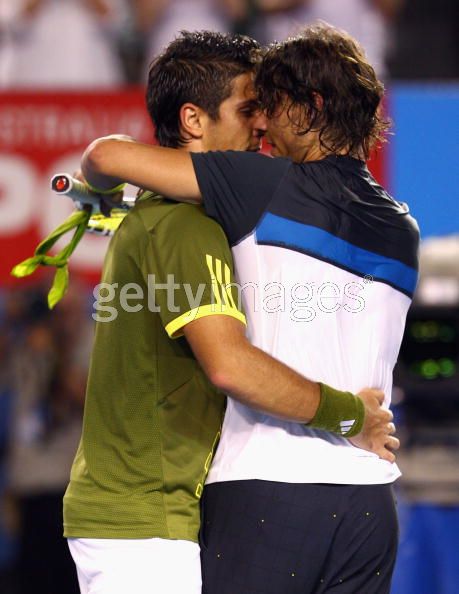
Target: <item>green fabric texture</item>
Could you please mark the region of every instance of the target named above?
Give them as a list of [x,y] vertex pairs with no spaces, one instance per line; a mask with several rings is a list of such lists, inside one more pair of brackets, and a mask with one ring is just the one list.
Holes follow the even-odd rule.
[[[16,277],[20,278],[33,274],[39,266],[54,266],[57,268],[51,288],[48,294],[48,305],[51,310],[66,293],[68,286],[68,260],[83,236],[91,215],[89,211],[83,210],[73,212],[68,218],[45,238],[36,248],[33,256],[18,264],[12,269],[11,274]],[[61,237],[75,228],[74,234],[70,241],[59,253],[54,256],[48,255],[49,251]]]
[[[212,302],[214,289],[207,259],[210,254],[217,275],[216,261],[231,268],[230,282],[234,282],[230,249],[222,229],[196,205],[179,204],[150,195],[144,196],[124,218],[110,242],[104,264],[101,287],[93,316],[97,320],[86,395],[82,437],[71,471],[71,479],[64,498],[64,533],[66,537],[87,538],[150,538],[183,539],[197,542],[200,523],[199,500],[219,435],[226,399],[209,382],[180,331],[195,303],[190,304],[189,298],[200,295],[200,303],[206,309]],[[172,275],[176,285],[168,305],[166,284]],[[123,293],[133,295],[128,301],[129,308],[123,307]],[[149,289],[153,282],[162,284],[154,295]],[[177,337],[172,341],[166,328]]]
[[319,407],[314,417],[307,426],[336,433],[347,438],[357,435],[361,430],[363,426],[365,415],[365,411],[363,401],[357,396],[349,392],[345,392],[337,390],[325,384],[319,383],[321,396]]

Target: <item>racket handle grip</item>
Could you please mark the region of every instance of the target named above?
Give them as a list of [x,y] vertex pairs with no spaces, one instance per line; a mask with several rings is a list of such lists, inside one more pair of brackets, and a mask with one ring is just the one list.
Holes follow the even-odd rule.
[[[59,195],[64,195],[81,204],[89,204],[98,208],[100,200],[100,196],[91,191],[85,184],[65,173],[54,174],[51,180],[51,189]],[[116,206],[116,208],[125,209],[133,208],[135,202],[135,198],[125,196],[120,204]]]
[[51,189],[58,194],[67,196],[68,197],[83,204],[89,204],[95,206],[99,206],[100,197],[99,197],[89,190],[85,184],[65,173],[60,173],[53,176],[51,182]]

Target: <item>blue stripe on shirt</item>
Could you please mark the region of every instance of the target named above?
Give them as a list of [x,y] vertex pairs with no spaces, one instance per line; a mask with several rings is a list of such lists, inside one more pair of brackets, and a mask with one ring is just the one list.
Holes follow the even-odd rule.
[[259,244],[280,246],[314,256],[359,275],[370,275],[375,279],[389,284],[412,297],[417,281],[417,271],[401,262],[360,248],[319,228],[287,219],[267,212],[256,228],[256,239]]

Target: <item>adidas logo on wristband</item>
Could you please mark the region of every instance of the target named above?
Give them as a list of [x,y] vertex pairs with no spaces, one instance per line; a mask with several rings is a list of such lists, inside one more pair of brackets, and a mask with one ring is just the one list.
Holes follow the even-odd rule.
[[355,423],[355,419],[352,420],[340,421],[340,425],[341,435],[345,435],[351,430]]

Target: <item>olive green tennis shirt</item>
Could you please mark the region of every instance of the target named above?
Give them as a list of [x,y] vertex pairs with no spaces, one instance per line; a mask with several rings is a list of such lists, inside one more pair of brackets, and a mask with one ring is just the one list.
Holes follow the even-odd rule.
[[208,381],[182,335],[182,328],[193,320],[210,315],[229,315],[245,323],[244,317],[238,307],[237,291],[228,285],[233,282],[231,253],[224,233],[216,223],[207,217],[199,206],[175,203],[148,193],[125,218],[111,241],[104,264],[103,279],[95,309],[97,323],[86,396],[82,437],[72,468],[70,482],[64,498],[64,533],[66,537],[95,538],[145,538],[156,537],[197,541],[199,526],[199,499],[219,435],[225,404],[224,398]]

